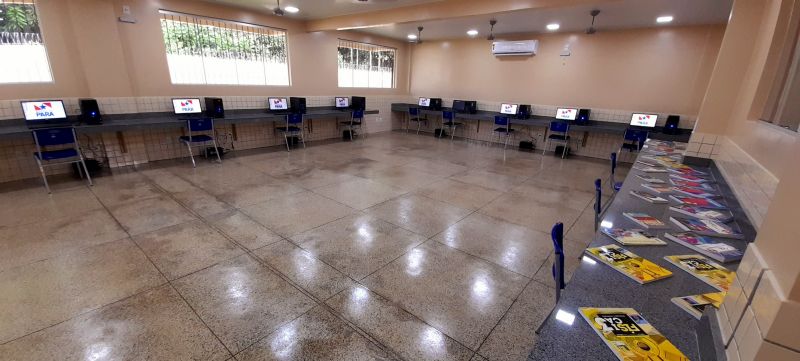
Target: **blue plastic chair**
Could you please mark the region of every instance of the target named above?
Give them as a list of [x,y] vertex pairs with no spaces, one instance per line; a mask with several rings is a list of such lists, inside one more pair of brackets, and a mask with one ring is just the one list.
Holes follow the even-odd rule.
[[305,149],[306,145],[304,139],[304,115],[296,113],[291,114],[287,114],[285,118],[286,121],[285,126],[280,126],[275,128],[275,130],[282,133],[284,137],[286,146],[288,153],[290,150],[289,137],[299,137]]
[[354,132],[357,127],[360,131],[366,127],[364,120],[364,110],[356,110],[351,113],[351,117],[350,121],[341,122],[340,124],[350,131],[349,133],[351,142],[354,138]]
[[566,122],[556,121],[552,121],[549,126],[549,134],[543,150],[543,156],[548,149],[550,145],[553,143],[563,144],[562,159],[565,158],[566,153],[569,145],[570,137],[568,134],[570,125]]
[[[55,128],[37,129],[32,131],[36,150],[33,154],[38,166],[44,182],[45,187],[48,193],[51,193],[44,168],[45,167],[66,164],[79,163],[78,172],[82,178],[85,172],[89,186],[93,185],[80,148],[74,128],[70,127]],[[48,149],[45,148],[57,147],[59,149]]]
[[625,131],[622,144],[618,152],[620,155],[625,148],[631,152],[639,152],[642,148],[649,135],[649,132],[645,130],[631,129],[630,128]]
[[408,132],[410,127],[410,122],[417,122],[417,129],[416,134],[419,134],[421,127],[421,123],[427,120],[420,116],[419,108],[415,107],[408,107],[408,120],[406,124],[406,132]]
[[624,182],[617,182],[615,179],[615,173],[617,166],[617,153],[612,152],[610,156],[611,164],[611,170],[609,178],[609,182],[615,194],[622,188]]
[[187,119],[188,136],[179,136],[179,141],[186,144],[193,166],[196,167],[196,163],[193,156],[192,147],[207,147],[210,143],[214,147],[218,162],[221,162],[220,150],[213,135],[215,132],[214,123],[212,118],[200,118],[196,119]]
[[556,294],[556,301],[554,307],[536,330],[535,333],[539,334],[546,321],[551,317],[554,310],[558,307],[558,303],[560,299],[561,291],[566,287],[565,274],[565,260],[563,242],[564,244],[564,236],[563,238],[564,228],[563,223],[559,222],[553,226],[551,233],[551,237],[554,249],[554,260],[552,268],[552,275],[555,282]]
[[454,138],[454,134],[457,128],[463,126],[463,123],[455,122],[456,117],[455,112],[451,111],[442,111],[442,129],[445,129],[446,126],[451,133],[451,142]]
[[502,134],[504,138],[504,149],[507,147],[508,139],[515,131],[514,129],[510,128],[510,121],[509,117],[505,116],[495,116],[494,123],[496,127],[494,131],[498,138],[498,143]]

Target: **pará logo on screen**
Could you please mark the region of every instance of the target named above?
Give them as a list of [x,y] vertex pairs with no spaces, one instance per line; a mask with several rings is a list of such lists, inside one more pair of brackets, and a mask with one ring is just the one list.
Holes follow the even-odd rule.
[[34,104],[34,108],[36,112],[37,117],[51,117],[55,116],[55,115],[51,109],[52,109],[52,103],[50,102],[45,102],[38,104]]
[[193,100],[189,99],[187,100],[181,101],[181,104],[180,102],[183,111],[194,111],[193,106]]

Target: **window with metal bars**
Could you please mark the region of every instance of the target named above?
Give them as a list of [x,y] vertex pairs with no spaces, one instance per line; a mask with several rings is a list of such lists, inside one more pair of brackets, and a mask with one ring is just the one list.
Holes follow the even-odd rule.
[[288,59],[287,30],[161,10],[161,24],[172,84],[246,85],[261,85],[286,86],[290,85]]
[[0,84],[23,83],[33,83],[52,82],[53,79],[44,43],[42,37],[34,0],[1,0],[0,5]]
[[397,49],[378,45],[339,39],[338,52],[338,87],[377,88],[394,88],[395,75],[394,70]]

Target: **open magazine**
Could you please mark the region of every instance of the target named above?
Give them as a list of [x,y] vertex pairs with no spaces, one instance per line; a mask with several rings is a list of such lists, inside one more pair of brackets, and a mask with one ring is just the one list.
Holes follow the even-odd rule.
[[689,361],[687,357],[662,334],[634,309],[630,308],[600,308],[582,307],[578,309],[584,319],[602,339],[612,352],[622,361]]

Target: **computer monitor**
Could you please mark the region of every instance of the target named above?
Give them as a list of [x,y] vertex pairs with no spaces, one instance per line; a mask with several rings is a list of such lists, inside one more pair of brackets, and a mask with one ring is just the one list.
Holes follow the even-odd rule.
[[517,104],[512,104],[502,103],[500,109],[500,114],[516,115],[518,112],[519,105]]
[[270,111],[287,111],[289,108],[289,104],[287,98],[283,97],[268,97],[268,107]]
[[361,96],[352,96],[351,98],[350,105],[351,109],[356,110],[362,110],[362,111],[366,110],[366,98]]
[[199,98],[174,98],[172,99],[174,114],[197,114],[202,112],[201,102]]
[[656,114],[652,114],[634,113],[632,116],[630,124],[632,126],[647,127],[651,128],[656,126],[656,122],[658,117]]
[[40,101],[25,101],[21,102],[24,115],[26,121],[43,122],[49,122],[62,120],[66,120],[67,117],[63,103],[61,100],[44,100]]
[[420,97],[418,102],[418,106],[423,107],[430,107],[431,101],[431,99],[430,98]]
[[342,109],[349,108],[350,104],[349,98],[347,97],[335,97],[335,107],[339,109]]
[[556,114],[555,118],[561,120],[576,120],[578,113],[578,109],[576,108],[558,108]]

